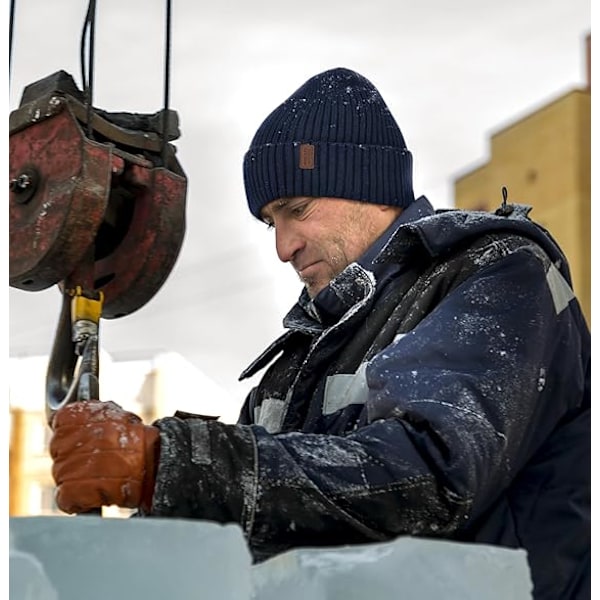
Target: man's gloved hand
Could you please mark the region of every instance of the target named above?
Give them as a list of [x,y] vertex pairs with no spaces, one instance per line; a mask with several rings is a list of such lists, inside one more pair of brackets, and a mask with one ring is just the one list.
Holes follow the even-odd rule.
[[82,401],[67,405],[56,412],[52,421],[53,434],[49,447],[53,463],[52,474],[57,486],[56,501],[59,508],[66,513],[80,513],[107,505],[150,510],[158,461],[159,433],[157,427],[145,425],[138,416],[124,410],[114,402]]

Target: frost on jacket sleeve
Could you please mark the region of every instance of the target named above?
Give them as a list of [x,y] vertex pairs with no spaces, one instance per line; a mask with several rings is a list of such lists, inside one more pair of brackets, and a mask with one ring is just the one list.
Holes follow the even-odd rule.
[[413,330],[399,337],[369,362],[365,371],[369,391],[362,417],[364,425],[344,436],[298,433],[269,434],[263,427],[165,418],[157,423],[161,431],[161,456],[152,514],[239,522],[258,558],[296,546],[379,541],[403,534],[452,536],[486,511],[538,448],[581,395],[582,380],[579,333],[573,322],[573,304],[567,285],[549,259],[527,246],[482,269],[455,289]]

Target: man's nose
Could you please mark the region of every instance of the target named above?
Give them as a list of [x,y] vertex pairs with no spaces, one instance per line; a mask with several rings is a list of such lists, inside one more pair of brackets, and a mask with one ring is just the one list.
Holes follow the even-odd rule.
[[288,262],[292,261],[297,253],[304,247],[305,243],[302,237],[293,225],[291,225],[282,220],[282,222],[275,224],[276,249],[279,259],[283,262]]

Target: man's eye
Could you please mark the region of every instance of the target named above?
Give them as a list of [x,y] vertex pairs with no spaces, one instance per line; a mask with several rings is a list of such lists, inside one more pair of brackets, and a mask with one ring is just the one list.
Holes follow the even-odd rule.
[[266,221],[264,222],[267,227],[268,230],[270,230],[274,229],[274,223],[272,222]]
[[294,205],[289,207],[289,211],[294,217],[298,217],[303,215],[309,205],[309,202],[304,202],[304,203],[296,205]]

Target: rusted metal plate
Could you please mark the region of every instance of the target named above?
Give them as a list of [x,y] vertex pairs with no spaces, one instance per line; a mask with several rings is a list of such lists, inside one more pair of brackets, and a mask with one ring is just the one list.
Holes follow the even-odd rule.
[[132,215],[124,237],[112,252],[94,262],[95,288],[104,292],[103,318],[115,318],[124,316],[140,308],[150,300],[162,286],[170,273],[180,252],[185,232],[185,203],[187,184],[186,178],[163,168],[148,169],[135,164],[126,166],[125,177],[128,190],[135,190]]
[[[19,184],[12,184],[9,196],[9,235],[10,253],[9,282],[11,286],[30,291],[37,291],[50,287],[63,279],[74,269],[94,240],[105,211],[109,195],[112,163],[110,147],[94,143],[84,138],[76,121],[67,109],[33,123],[11,135],[9,141],[9,179],[18,182],[23,173],[32,173],[36,176],[24,190],[19,190]],[[35,191],[28,199],[22,196],[29,193],[32,185]]]

